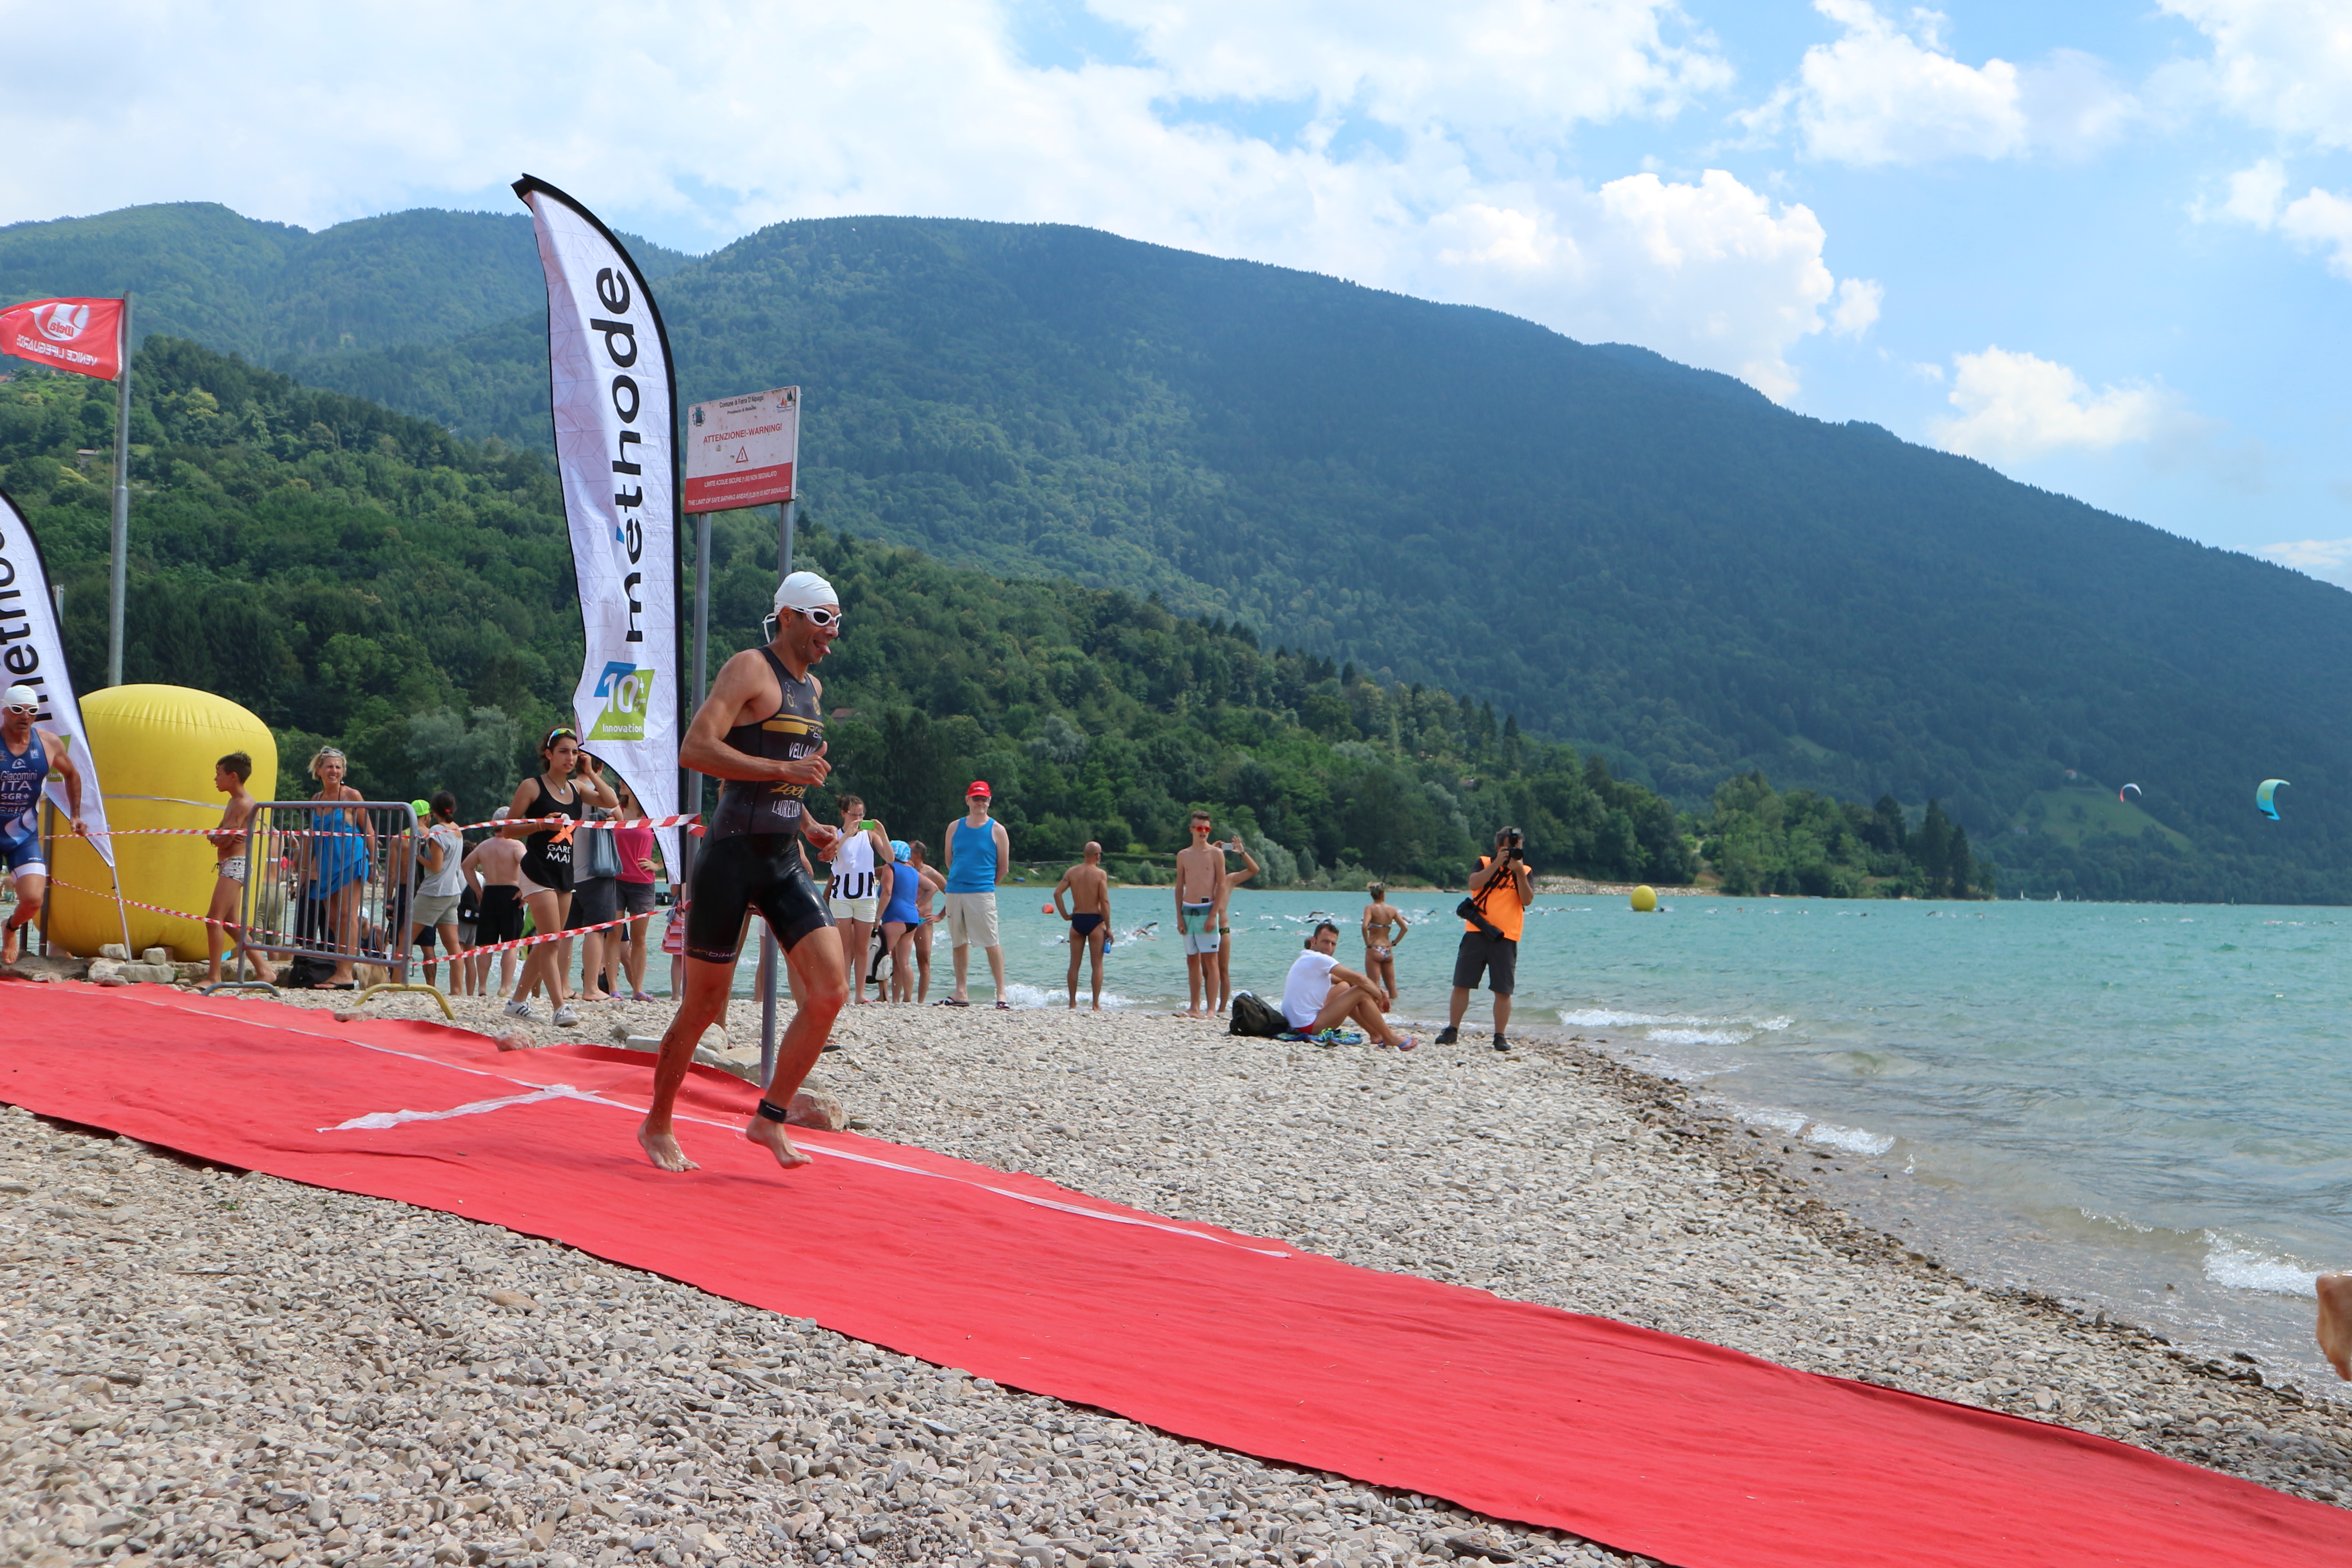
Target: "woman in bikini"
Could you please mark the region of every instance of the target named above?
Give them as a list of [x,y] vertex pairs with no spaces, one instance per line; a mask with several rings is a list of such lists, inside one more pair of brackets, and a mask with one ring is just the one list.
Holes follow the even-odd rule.
[[1393,949],[1409,931],[1409,925],[1400,912],[1387,902],[1387,888],[1375,883],[1367,889],[1371,901],[1363,910],[1360,921],[1365,950],[1365,976],[1382,988],[1389,1007],[1393,1007],[1399,995],[1393,963]]
[[[572,827],[541,826],[536,819],[553,817],[583,818],[583,800],[607,809],[617,807],[618,798],[602,777],[600,763],[582,753],[574,731],[565,726],[551,731],[540,747],[544,773],[518,785],[510,806],[511,823],[499,830],[502,837],[521,839],[526,847],[518,879],[520,890],[538,933],[548,936],[566,930],[572,887]],[[579,1023],[567,996],[568,942],[549,941],[529,947],[518,985],[504,1012],[523,1020],[532,1017],[526,998],[542,986],[554,1007],[553,1021],[561,1028]]]

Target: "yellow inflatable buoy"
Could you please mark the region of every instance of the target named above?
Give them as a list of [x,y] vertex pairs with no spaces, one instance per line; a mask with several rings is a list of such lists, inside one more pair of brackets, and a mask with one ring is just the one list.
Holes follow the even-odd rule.
[[[254,761],[248,787],[262,800],[276,795],[278,751],[269,727],[238,704],[208,692],[166,685],[131,685],[102,689],[81,698],[80,708],[111,829],[215,827],[226,801],[214,787],[215,764],[221,756],[242,751]],[[201,915],[208,906],[216,875],[215,849],[202,836],[131,835],[115,838],[116,872],[124,899]],[[80,956],[95,956],[103,944],[122,942],[125,920],[118,915],[108,868],[90,843],[60,834],[52,845],[55,888],[49,898],[50,942]],[[207,957],[204,925],[141,909],[125,906],[132,957],[151,946],[165,946],[182,962]]]
[[1631,895],[1631,906],[1636,912],[1654,912],[1657,907],[1657,896],[1652,888],[1646,885],[1636,886]]

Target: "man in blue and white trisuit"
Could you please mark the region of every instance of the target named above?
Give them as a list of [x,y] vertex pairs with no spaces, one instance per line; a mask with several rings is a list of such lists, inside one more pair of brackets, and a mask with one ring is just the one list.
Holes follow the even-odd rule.
[[969,1006],[967,974],[970,947],[977,942],[986,953],[994,984],[997,1009],[1008,1009],[1003,953],[999,936],[995,890],[1009,872],[1009,842],[1004,827],[991,816],[992,791],[986,781],[973,781],[967,790],[967,815],[950,823],[944,836],[947,879],[944,889],[944,917],[952,947],[954,988],[940,1005]]
[[66,742],[35,726],[41,699],[30,687],[12,684],[0,698],[0,858],[15,888],[16,902],[0,935],[0,963],[14,963],[21,954],[20,930],[38,917],[47,883],[38,824],[38,809],[46,780],[54,769],[65,784],[73,833],[82,835],[80,775]]

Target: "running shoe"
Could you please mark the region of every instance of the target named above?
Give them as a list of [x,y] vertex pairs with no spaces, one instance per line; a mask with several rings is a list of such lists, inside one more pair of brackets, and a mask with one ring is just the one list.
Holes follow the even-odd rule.
[[1498,1033],[1493,1037],[1493,1045],[1495,1049],[1498,1051],[1507,1051],[1511,1048],[1507,1038],[1503,1035]]
[[527,1020],[530,1019],[534,1016],[528,1005],[519,1000],[510,1000],[505,1005],[503,1011],[506,1016]]
[[1450,1046],[1457,1043],[1457,1030],[1454,1026],[1448,1026],[1441,1030],[1434,1037],[1433,1044],[1440,1046]]
[[553,1016],[553,1024],[559,1027],[568,1027],[576,1026],[580,1020],[574,1009],[569,1004],[557,1007]]

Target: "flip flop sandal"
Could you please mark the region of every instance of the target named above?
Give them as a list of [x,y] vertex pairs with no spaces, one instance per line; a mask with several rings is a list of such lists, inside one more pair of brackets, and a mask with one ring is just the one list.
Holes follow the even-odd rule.
[[1010,1006],[1009,1003],[1000,1000],[994,1004],[995,1010],[1012,1010]]
[[937,1006],[963,1008],[970,1005],[969,1001],[947,998],[932,1005]]

